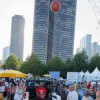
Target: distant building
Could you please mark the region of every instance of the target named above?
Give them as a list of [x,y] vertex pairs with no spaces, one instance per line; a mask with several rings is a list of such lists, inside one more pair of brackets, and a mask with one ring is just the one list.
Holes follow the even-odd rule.
[[3,59],[2,57],[3,62],[7,59],[10,54],[10,47],[7,47],[3,48]]
[[87,56],[88,56],[89,60],[91,56],[91,35],[88,34],[80,40],[80,52],[85,51]]
[[2,64],[2,60],[0,60],[0,64]]
[[33,35],[32,52],[33,52],[38,56],[41,61],[45,63],[49,61],[51,58],[56,56],[60,58],[62,61],[66,61],[68,58],[72,58],[73,56],[73,50],[74,40],[75,26],[76,10],[77,0],[59,0],[61,4],[61,8],[58,13],[53,13],[50,8],[50,5],[53,0],[35,0],[35,5],[34,20]]
[[12,17],[11,33],[11,39],[10,50],[10,54],[14,54],[19,58],[22,60],[23,60],[24,45],[24,34],[25,20],[23,16],[19,15],[16,15]]
[[80,48],[77,48],[76,50],[76,54],[80,53]]
[[99,56],[100,52],[100,44],[99,46],[97,42],[93,42],[91,45],[91,57],[95,56],[97,53]]

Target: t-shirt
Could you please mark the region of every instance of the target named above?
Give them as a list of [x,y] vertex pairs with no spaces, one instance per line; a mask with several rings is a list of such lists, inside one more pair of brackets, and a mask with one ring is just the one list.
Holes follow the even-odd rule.
[[43,87],[37,87],[36,90],[37,98],[41,99],[45,98],[46,93],[46,89]]
[[87,87],[89,89],[91,86],[90,82]]
[[78,100],[78,93],[74,90],[75,91],[70,91],[68,95],[67,100]]

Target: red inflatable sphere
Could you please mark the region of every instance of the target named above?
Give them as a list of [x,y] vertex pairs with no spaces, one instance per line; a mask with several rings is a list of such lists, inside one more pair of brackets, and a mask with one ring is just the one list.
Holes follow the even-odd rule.
[[60,2],[57,0],[53,0],[51,3],[50,7],[53,12],[58,12],[60,10],[61,6]]

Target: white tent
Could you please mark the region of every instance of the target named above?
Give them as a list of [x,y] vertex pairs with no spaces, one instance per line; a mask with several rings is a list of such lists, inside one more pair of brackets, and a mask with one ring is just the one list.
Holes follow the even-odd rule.
[[83,77],[85,73],[82,71],[79,73],[79,77],[78,81],[81,82],[83,81]]
[[96,66],[95,70],[91,73],[91,76],[99,77],[98,76],[100,77],[100,72]]
[[88,72],[87,70],[85,73],[85,76],[89,76],[90,74],[89,70]]
[[85,74],[82,70],[79,74],[79,76],[83,76]]

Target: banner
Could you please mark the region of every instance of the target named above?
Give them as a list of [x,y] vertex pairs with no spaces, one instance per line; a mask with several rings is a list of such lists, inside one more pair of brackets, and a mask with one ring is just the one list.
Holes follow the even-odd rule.
[[67,72],[67,79],[69,82],[73,82],[74,84],[74,82],[78,83],[79,79],[78,81],[79,77],[79,72]]
[[50,71],[49,73],[50,77],[55,79],[59,79],[60,75],[60,72],[58,71]]
[[85,89],[78,89],[79,94],[83,97],[85,94]]

